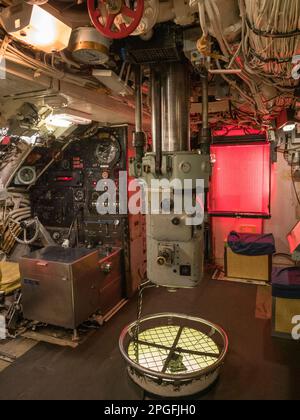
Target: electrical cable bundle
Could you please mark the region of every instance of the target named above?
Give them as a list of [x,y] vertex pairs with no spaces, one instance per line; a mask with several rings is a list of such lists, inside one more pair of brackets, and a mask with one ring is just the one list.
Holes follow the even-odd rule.
[[[222,74],[223,79],[230,85],[232,93],[231,101],[236,110],[237,117],[242,118],[240,114],[248,114],[248,119],[252,120],[252,124],[268,127],[270,114],[275,117],[284,109],[294,105],[294,89],[297,83],[292,77],[292,58],[300,50],[300,0],[239,0],[239,6],[242,19],[242,33],[240,43],[229,43],[224,30],[219,0],[199,0],[199,9],[200,23],[204,37],[208,37],[210,32],[217,40],[223,57],[215,59],[216,65],[219,70],[225,69],[237,70],[241,72],[235,76]],[[241,79],[240,83],[237,78]]]
[[[5,254],[9,254],[16,242],[16,238],[21,234],[22,230],[19,224],[31,218],[31,209],[29,200],[28,200],[21,195],[12,194],[6,201],[4,205],[2,218],[0,221],[1,243],[1,251],[5,253]],[[19,207],[15,208],[15,202],[18,201],[18,206]]]
[[292,66],[293,68],[292,59],[297,52],[300,45],[300,5],[299,0],[260,0],[256,1],[250,0],[243,0],[245,5],[246,14],[245,19],[246,31],[246,35],[243,41],[244,45],[244,53],[250,68],[261,71],[266,76],[275,79],[275,83],[280,83],[284,86],[290,86],[294,84],[291,78]]

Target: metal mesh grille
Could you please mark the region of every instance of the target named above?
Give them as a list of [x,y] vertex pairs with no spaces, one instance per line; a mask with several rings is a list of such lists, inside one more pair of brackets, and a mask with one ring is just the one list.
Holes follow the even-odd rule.
[[156,372],[163,372],[176,375],[189,372],[192,373],[200,371],[214,364],[219,356],[219,351],[218,347],[210,337],[197,330],[185,327],[173,326],[164,326],[147,330],[139,334],[137,343],[131,342],[128,349],[128,354],[130,358],[141,366]]
[[175,48],[169,47],[171,48],[160,48],[133,50],[130,51],[130,54],[136,63],[151,63],[165,61],[174,61],[178,60],[179,56],[178,52]]

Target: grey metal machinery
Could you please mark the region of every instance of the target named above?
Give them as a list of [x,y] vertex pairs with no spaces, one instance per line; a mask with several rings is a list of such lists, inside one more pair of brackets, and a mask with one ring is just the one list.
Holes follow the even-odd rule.
[[[189,83],[189,74],[187,66],[181,62],[163,63],[151,67],[152,124],[153,152],[147,154],[141,159],[140,164],[134,163],[135,174],[140,176],[146,182],[148,195],[147,203],[149,211],[147,217],[147,243],[148,279],[154,284],[171,288],[189,288],[196,287],[202,279],[203,275],[204,245],[204,222],[203,217],[197,221],[195,214],[191,214],[190,209],[183,208],[181,212],[174,203],[181,199],[183,204],[185,194],[189,194],[192,198],[194,209],[199,202],[199,191],[196,190],[197,180],[203,180],[201,197],[205,196],[203,191],[208,188],[209,177],[211,169],[209,152],[204,152],[200,150],[191,151],[189,141],[190,88]],[[153,205],[153,192],[159,199],[160,212],[156,207],[154,214],[150,210]],[[136,167],[140,168],[140,174],[137,174]],[[179,190],[178,184],[186,187]],[[204,201],[202,201],[202,209],[204,214]],[[169,193],[169,198],[165,199],[166,193]],[[165,181],[170,182],[167,187]]]
[[[133,46],[132,54],[138,58],[137,63],[150,64],[151,74],[152,129],[153,149],[151,153],[144,154],[145,140],[142,129],[142,109],[141,68],[136,69],[136,127],[135,140],[136,156],[131,163],[131,174],[141,179],[141,189],[144,193],[144,199],[139,200],[145,204],[147,224],[147,280],[140,286],[137,321],[126,327],[121,334],[119,342],[120,351],[126,363],[129,376],[135,383],[147,392],[164,397],[174,397],[191,395],[202,391],[214,383],[218,377],[228,349],[228,340],[225,332],[217,326],[207,321],[186,315],[166,313],[142,317],[142,298],[144,290],[154,285],[165,287],[171,290],[196,287],[202,281],[204,270],[204,256],[205,252],[204,227],[207,222],[205,195],[208,190],[211,170],[210,155],[210,143],[211,137],[208,114],[208,83],[207,70],[201,65],[197,70],[203,80],[202,93],[203,102],[202,128],[195,150],[191,150],[190,140],[190,105],[190,77],[188,66],[180,58],[180,42],[175,36],[175,42],[166,42],[158,37],[156,47],[153,41],[138,47]],[[164,63],[157,63],[158,57],[167,57]]]

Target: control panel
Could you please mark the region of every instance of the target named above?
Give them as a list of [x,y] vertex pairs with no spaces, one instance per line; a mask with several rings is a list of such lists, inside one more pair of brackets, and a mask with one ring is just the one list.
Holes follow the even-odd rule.
[[[101,128],[90,138],[77,139],[68,146],[55,162],[40,178],[35,186],[31,188],[31,199],[33,212],[48,230],[56,243],[61,244],[63,238],[77,237],[80,243],[91,248],[103,245],[122,246],[128,227],[128,216],[118,215],[119,204],[118,189],[119,171],[126,171],[128,155],[127,150],[128,128],[127,126]],[[116,199],[113,204],[116,208],[116,215],[104,215],[99,212],[99,197],[106,191],[96,191],[99,180],[106,182],[114,181],[117,188]],[[102,206],[108,206],[108,202],[103,201]]]
[[[114,248],[122,248],[122,265],[120,269],[125,279],[124,289],[126,296],[132,296],[145,277],[146,265],[145,217],[141,215],[120,214],[119,191],[119,173],[127,170],[130,158],[134,155],[133,140],[133,127],[125,125],[116,127],[105,127],[94,130],[92,135],[83,134],[77,135],[75,140],[65,145],[61,153],[55,153],[55,160],[46,170],[41,173],[39,167],[36,172],[40,174],[34,184],[30,186],[30,196],[33,215],[38,217],[56,244],[62,246],[68,239],[70,247],[101,248],[107,249]],[[107,196],[106,185],[113,180],[115,187],[114,200],[109,200],[114,207],[114,214],[108,214],[104,211],[107,204]],[[25,169],[24,178],[31,178],[33,174]],[[33,162],[26,162],[26,166],[35,166]],[[100,179],[103,188],[97,188]]]

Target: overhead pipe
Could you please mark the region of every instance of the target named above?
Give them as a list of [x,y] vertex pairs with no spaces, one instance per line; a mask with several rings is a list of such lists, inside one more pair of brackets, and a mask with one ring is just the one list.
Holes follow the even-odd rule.
[[142,88],[142,70],[140,65],[137,65],[135,69],[135,126],[134,141],[134,145],[136,152],[136,159],[137,165],[142,165],[142,160],[144,156],[144,150],[146,141],[145,134],[143,131],[143,111]]
[[151,79],[152,115],[153,150],[156,154],[156,173],[161,175],[162,165],[162,157],[163,153],[171,153],[191,150],[190,149],[189,137],[190,131],[189,117],[190,113],[190,87],[187,68],[185,64],[178,62],[160,65],[152,68]]
[[160,67],[151,69],[151,92],[152,114],[152,126],[153,146],[153,150],[156,154],[156,162],[155,166],[156,174],[160,175],[162,171],[162,81]]
[[190,148],[189,139],[190,141],[190,123],[189,119],[190,113],[190,87],[189,76],[186,65],[179,62],[165,64],[162,82],[162,136],[163,152],[173,152],[188,151]]
[[210,153],[211,137],[211,132],[209,124],[209,100],[208,79],[208,75],[206,70],[201,74],[202,86],[202,127],[201,131],[199,135],[199,143],[198,145],[205,155]]
[[135,120],[136,132],[141,132],[142,130],[142,88],[141,90],[142,82],[142,77],[141,66],[137,65],[135,69],[135,103],[136,107]]

